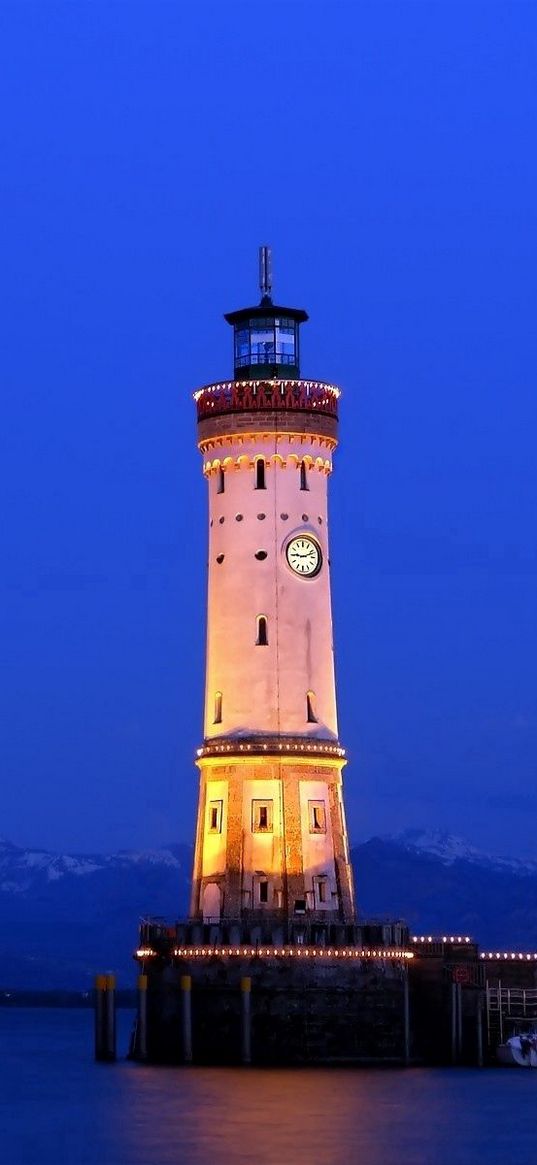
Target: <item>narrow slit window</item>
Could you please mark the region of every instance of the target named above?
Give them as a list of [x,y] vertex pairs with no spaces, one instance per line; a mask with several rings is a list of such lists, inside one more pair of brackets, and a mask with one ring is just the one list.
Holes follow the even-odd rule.
[[258,833],[271,833],[273,830],[273,801],[252,800],[252,831]]
[[329,889],[329,884],[326,875],[321,875],[313,879],[313,887],[314,907],[322,907],[328,904],[330,900]]
[[208,827],[210,833],[222,833],[222,808],[223,804],[221,800],[217,800],[215,801],[210,801],[208,808]]
[[300,488],[303,492],[309,490],[309,487],[307,479],[307,469],[306,464],[303,460],[300,464]]
[[255,463],[255,489],[266,489],[265,472],[265,462],[263,458],[258,458]]
[[261,880],[259,883],[259,901],[264,904],[268,903],[268,897],[269,885],[268,880]]
[[324,801],[315,801],[311,800],[308,804],[309,832],[315,834],[322,834],[326,833],[326,809]]
[[315,710],[315,695],[313,691],[309,691],[306,693],[307,709],[307,723],[317,723],[318,721],[317,716]]
[[219,467],[217,474],[217,494],[223,494],[225,490],[225,479],[223,467]]
[[215,692],[214,709],[214,716],[213,723],[217,724],[222,722],[222,692]]
[[265,646],[268,645],[268,624],[267,617],[263,615],[258,615],[256,622],[257,628],[256,645],[261,645]]

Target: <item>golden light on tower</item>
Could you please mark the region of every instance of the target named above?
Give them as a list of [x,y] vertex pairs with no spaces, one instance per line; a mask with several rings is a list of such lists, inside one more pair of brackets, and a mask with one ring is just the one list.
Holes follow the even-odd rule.
[[208,922],[278,924],[289,938],[294,924],[306,917],[324,927],[332,921],[353,922],[355,911],[342,793],[342,770],[346,760],[338,736],[329,567],[327,486],[337,445],[337,386],[300,378],[299,333],[307,312],[275,305],[271,297],[271,263],[268,248],[260,248],[261,304],[225,315],[234,332],[235,379],[206,386],[195,393],[198,421],[198,442],[209,492],[209,551],[204,741],[198,752],[200,791],[190,917]]

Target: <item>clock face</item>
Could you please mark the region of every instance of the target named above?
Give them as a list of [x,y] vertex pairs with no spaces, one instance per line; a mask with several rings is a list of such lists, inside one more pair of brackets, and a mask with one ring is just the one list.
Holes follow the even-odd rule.
[[292,539],[287,545],[286,552],[288,564],[295,573],[302,576],[313,577],[319,572],[322,564],[322,555],[319,545],[310,537],[303,534]]

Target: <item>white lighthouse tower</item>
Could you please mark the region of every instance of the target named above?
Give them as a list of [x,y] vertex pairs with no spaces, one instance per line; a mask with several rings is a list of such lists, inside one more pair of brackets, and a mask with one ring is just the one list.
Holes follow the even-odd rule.
[[300,379],[299,332],[307,312],[273,304],[271,293],[270,251],[260,248],[261,300],[258,305],[225,315],[234,332],[234,379],[206,386],[197,392],[198,438],[209,495],[208,603],[204,742],[198,753],[200,792],[191,909],[191,917],[205,922],[279,925],[288,932],[303,918],[321,925],[354,922],[355,908],[342,793],[342,771],[346,758],[338,736],[330,583],[328,486],[337,439],[339,389],[330,384]]

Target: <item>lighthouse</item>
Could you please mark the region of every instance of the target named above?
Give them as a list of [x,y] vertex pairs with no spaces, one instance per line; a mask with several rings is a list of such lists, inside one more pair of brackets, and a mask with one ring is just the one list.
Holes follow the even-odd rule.
[[260,249],[260,302],[225,315],[233,336],[233,376],[195,391],[198,445],[208,494],[208,553],[206,671],[203,736],[198,749],[199,799],[189,915],[170,925],[160,918],[143,918],[135,956],[140,966],[138,1012],[131,1053],[142,1060],[190,1063],[330,1063],[409,1054],[408,929],[399,921],[357,919],[344,808],[342,776],[346,759],[338,728],[331,597],[328,489],[338,438],[339,387],[300,376],[300,331],[309,318],[305,310],[280,305],[273,300],[270,250]]
[[355,922],[355,905],[341,780],[346,757],[338,732],[330,577],[328,489],[338,437],[339,390],[334,384],[300,378],[300,333],[309,316],[303,309],[283,307],[273,301],[270,249],[260,248],[260,303],[226,314],[233,336],[233,378],[203,387],[195,393],[198,445],[208,492],[208,578],[204,734],[197,756],[200,784],[190,917],[207,925],[246,924],[249,931],[277,927],[285,940],[299,936],[305,920],[328,932],[329,925]]

